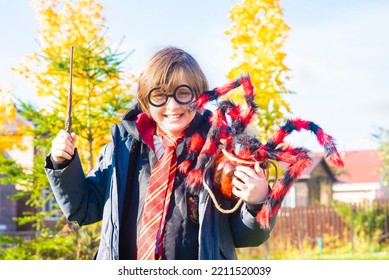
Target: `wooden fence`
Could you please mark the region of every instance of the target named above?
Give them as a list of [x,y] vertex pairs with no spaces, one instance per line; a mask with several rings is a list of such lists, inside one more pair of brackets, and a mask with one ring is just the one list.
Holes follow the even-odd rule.
[[[381,228],[376,239],[373,238],[369,241],[384,242],[389,242],[389,200],[378,200],[376,201],[343,205],[342,210],[340,211],[331,206],[316,206],[296,208],[281,208],[278,214],[276,224],[266,245],[263,245],[257,248],[244,249],[245,253],[252,256],[257,255],[265,256],[274,252],[284,252],[288,250],[297,250],[301,252],[308,248],[322,251],[323,248],[331,250],[349,245],[350,250],[354,251],[354,247],[359,245],[354,242],[357,234],[360,234],[355,230],[361,231],[361,224],[365,232],[369,233],[376,229],[379,222]],[[367,217],[365,221],[357,221],[361,216],[361,212],[370,213],[370,221]],[[379,217],[380,221],[375,222],[375,217]],[[354,225],[359,224],[358,228]]]
[[276,224],[271,234],[270,246],[279,250],[288,250],[291,246],[302,251],[303,245],[308,246],[312,248],[321,242],[332,242],[333,237],[337,237],[337,239],[343,243],[350,241],[350,227],[346,223],[335,211],[332,207],[316,206],[315,207],[297,208],[284,208],[279,212]]

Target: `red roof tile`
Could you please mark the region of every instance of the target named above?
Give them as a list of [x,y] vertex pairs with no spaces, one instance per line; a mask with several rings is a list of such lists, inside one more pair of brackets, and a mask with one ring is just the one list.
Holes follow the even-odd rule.
[[379,182],[380,178],[379,168],[382,162],[380,159],[379,154],[377,150],[362,150],[358,151],[350,151],[342,152],[342,156],[344,161],[344,174],[338,176],[338,180],[350,183],[360,183],[375,182]]

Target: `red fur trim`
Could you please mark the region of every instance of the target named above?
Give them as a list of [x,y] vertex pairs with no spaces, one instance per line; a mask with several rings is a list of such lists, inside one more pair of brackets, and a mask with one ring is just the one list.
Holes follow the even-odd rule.
[[232,137],[231,134],[230,134],[224,129],[222,130],[221,131],[219,137],[219,143],[221,143],[220,140],[225,140],[225,142],[227,145],[231,145],[232,141]]
[[184,161],[178,166],[178,170],[182,173],[186,174],[190,167],[191,163],[191,161],[190,160],[186,160]]
[[294,164],[293,164],[289,167],[290,173],[291,176],[295,178],[293,179],[298,179],[298,178],[303,172],[306,168],[310,166],[311,162],[310,158],[303,159],[301,158]]
[[272,138],[272,142],[275,143],[276,146],[283,142],[285,137],[289,135],[288,134],[285,130],[281,129],[278,129],[275,133]]
[[331,136],[327,134],[321,129],[319,129],[316,134],[317,139],[319,143],[323,146],[326,144],[328,144],[330,145],[332,149],[334,149],[333,145],[331,143],[333,140],[332,136]]
[[311,123],[310,121],[306,121],[299,118],[297,118],[290,121],[295,125],[297,131],[301,131],[299,130],[303,129],[307,130],[308,128],[310,123]]
[[252,155],[251,151],[247,148],[248,149],[243,149],[239,151],[237,156],[242,159],[252,159]]
[[237,80],[231,80],[231,81],[222,86],[215,88],[214,90],[217,92],[218,96],[223,96],[227,94],[229,92],[236,87],[237,84],[236,83]]
[[209,95],[204,93],[205,94],[202,94],[196,99],[195,104],[195,108],[198,109],[202,109],[208,102],[210,98]]
[[331,162],[337,166],[340,167],[344,167],[344,163],[339,153],[337,152],[333,152],[329,157],[330,162]]
[[240,117],[241,106],[239,105],[237,105],[235,106],[229,110],[228,114],[229,114],[232,120],[233,121],[238,120]]
[[227,125],[227,121],[224,114],[222,112],[220,108],[218,108],[210,118],[210,120],[213,126],[215,126],[219,128],[225,127]]
[[229,174],[223,173],[221,174],[220,183],[220,190],[223,195],[228,198],[231,198],[233,194],[232,193],[233,184],[232,183],[232,177],[233,173],[227,173]]
[[187,177],[188,183],[191,185],[195,185],[193,186],[199,187],[201,183],[203,174],[202,170],[192,170],[188,173]]
[[276,204],[275,204],[272,209],[270,215],[270,217],[268,218],[270,218],[277,214],[277,213],[281,207],[281,202],[280,202]]
[[298,159],[297,154],[293,151],[283,151],[282,153],[278,154],[277,155],[277,160],[283,162],[290,164],[291,164],[295,163]]
[[260,225],[263,229],[270,229],[270,219],[276,215],[279,210],[281,206],[281,204],[277,204],[271,209],[268,205],[264,205],[261,210],[257,213],[256,218],[256,220]]
[[255,159],[257,159],[259,161],[266,159],[267,159],[267,146],[262,145],[262,147],[261,145],[255,155]]
[[217,150],[217,146],[215,142],[216,141],[214,141],[208,140],[210,141],[206,141],[202,151],[201,154],[206,154],[213,155],[215,154]]
[[190,139],[190,141],[188,149],[189,152],[195,152],[193,151],[199,152],[203,146],[204,144],[204,140],[199,133],[195,133]]
[[270,196],[274,198],[275,201],[281,200],[279,199],[287,192],[285,187],[282,181],[280,180],[277,180],[273,186],[272,190],[270,194]]
[[241,84],[244,89],[245,93],[246,96],[250,98],[254,97],[254,88],[251,82],[251,80],[250,76],[246,76],[241,78]]
[[232,145],[233,138],[231,134],[225,133],[223,133],[221,139],[224,139],[225,141],[225,143],[227,147],[231,147]]
[[247,127],[253,120],[255,115],[255,111],[250,107],[241,107],[240,114],[240,119],[245,127]]
[[265,229],[269,229],[270,227],[270,212],[271,210],[268,205],[265,204],[257,214],[256,217],[256,221]]

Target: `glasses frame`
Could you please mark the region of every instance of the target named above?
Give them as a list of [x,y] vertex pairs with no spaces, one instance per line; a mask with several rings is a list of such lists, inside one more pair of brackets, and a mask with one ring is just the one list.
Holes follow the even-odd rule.
[[[184,84],[180,84],[182,85],[178,85],[174,90],[172,94],[167,94],[165,95],[166,97],[165,101],[160,104],[156,104],[152,102],[151,97],[151,93],[155,90],[162,89],[162,87],[156,87],[150,90],[148,94],[148,100],[151,105],[155,107],[161,107],[165,105],[170,97],[173,97],[175,101],[179,104],[184,105],[186,105],[190,103],[194,100],[195,96],[195,92],[193,88],[188,85]],[[189,101],[185,102],[180,101],[177,97],[176,94],[177,90],[183,87],[189,89],[192,94],[192,96]]]

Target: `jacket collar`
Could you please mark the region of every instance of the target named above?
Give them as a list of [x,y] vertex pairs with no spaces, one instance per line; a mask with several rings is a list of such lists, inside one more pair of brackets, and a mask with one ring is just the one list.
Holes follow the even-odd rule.
[[[122,119],[122,123],[127,133],[139,141],[142,139],[140,134],[138,130],[137,123],[139,116],[142,112],[138,104],[135,104],[132,108],[125,113]],[[198,128],[205,128],[201,131],[208,131],[209,127],[209,122],[208,120],[211,114],[211,111],[205,109],[203,113],[197,112],[189,127],[187,133],[188,138],[200,130]],[[146,124],[149,126],[153,126],[148,121],[142,124]],[[145,119],[141,121],[145,121]]]

